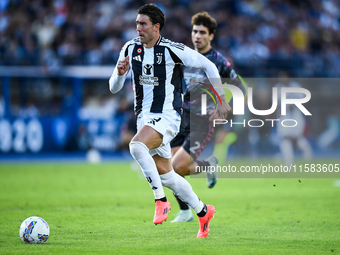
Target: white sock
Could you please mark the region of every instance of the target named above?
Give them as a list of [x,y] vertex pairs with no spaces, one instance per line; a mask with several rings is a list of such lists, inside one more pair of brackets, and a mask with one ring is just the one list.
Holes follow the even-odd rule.
[[204,202],[200,201],[196,194],[194,192],[189,182],[178,174],[172,169],[171,171],[165,174],[161,175],[160,176],[163,186],[164,186],[172,190],[182,201],[186,203],[197,213],[201,212],[204,206]]
[[161,179],[158,172],[156,165],[153,159],[149,153],[149,150],[146,145],[141,142],[137,141],[132,141],[129,145],[131,155],[134,158],[141,168],[144,175],[149,183],[151,188],[152,188],[154,193],[155,199],[159,199],[165,197],[164,191],[162,185]]

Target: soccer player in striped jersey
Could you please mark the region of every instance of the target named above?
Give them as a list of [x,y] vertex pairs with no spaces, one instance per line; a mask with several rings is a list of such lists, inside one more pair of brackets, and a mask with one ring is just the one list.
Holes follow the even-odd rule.
[[[170,205],[164,193],[163,186],[167,187],[171,190],[194,210],[198,216],[200,225],[197,238],[205,238],[209,232],[209,223],[215,212],[214,206],[204,204],[193,191],[190,184],[173,170],[171,163],[171,154],[170,141],[178,134],[181,120],[180,114],[182,105],[181,93],[182,81],[181,65],[203,69],[214,84],[221,84],[220,76],[215,65],[202,55],[182,44],[173,42],[162,37],[160,33],[165,23],[164,13],[156,6],[152,4],[146,4],[138,9],[136,22],[138,37],[126,43],[121,50],[118,62],[109,81],[110,91],[116,94],[123,86],[129,69],[131,69],[132,81],[135,97],[134,101],[137,120],[137,132],[129,144],[131,154],[141,168],[153,191],[156,203],[154,219],[154,224],[159,224],[167,219]],[[216,106],[215,118],[225,118],[231,109],[224,99],[221,104]],[[216,89],[221,97],[225,98],[223,89]]]
[[[207,80],[206,73],[199,69],[187,67],[183,67],[185,83],[186,87],[184,97],[182,120],[179,134],[171,141],[172,163],[175,171],[183,177],[192,173],[196,173],[197,166],[201,169],[209,169],[206,171],[207,181],[207,185],[210,189],[216,184],[217,178],[217,172],[211,171],[210,166],[216,166],[218,162],[216,156],[211,156],[204,160],[197,160],[213,136],[214,130],[212,122],[208,120],[210,116],[201,114],[201,104],[197,104],[202,93],[206,93],[206,88],[202,89],[201,83]],[[219,72],[220,76],[226,80],[228,84],[239,86],[245,94],[245,89],[229,61],[223,57],[220,53],[214,50],[211,45],[211,41],[213,40],[217,25],[216,20],[210,16],[207,12],[196,13],[192,18],[192,41],[196,51],[202,54],[215,64]],[[175,195],[180,207],[180,211],[172,222],[187,222],[193,220],[193,215],[188,205]],[[215,104],[212,98],[207,97],[207,112],[214,110]]]

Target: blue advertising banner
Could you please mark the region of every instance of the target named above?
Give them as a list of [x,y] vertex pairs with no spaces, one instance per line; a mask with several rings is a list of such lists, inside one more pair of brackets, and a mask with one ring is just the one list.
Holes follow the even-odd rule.
[[75,120],[70,117],[43,117],[39,118],[0,118],[0,154],[13,153],[34,153],[47,152],[70,151],[84,151],[93,148],[103,151],[112,152],[116,149],[120,134],[120,125],[123,120],[122,118],[115,118],[104,120],[98,120],[94,119],[88,120]]

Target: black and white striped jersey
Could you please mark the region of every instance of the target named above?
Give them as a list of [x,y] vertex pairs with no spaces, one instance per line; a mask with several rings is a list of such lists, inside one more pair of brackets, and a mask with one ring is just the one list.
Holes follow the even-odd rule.
[[[180,43],[173,42],[160,36],[154,47],[150,48],[146,48],[139,42],[139,38],[135,38],[124,45],[120,53],[119,60],[123,59],[129,55],[129,69],[131,69],[132,83],[135,95],[134,101],[135,105],[135,113],[137,116],[142,112],[161,113],[165,111],[172,110],[180,111],[182,104],[182,71],[180,65],[198,68],[205,70],[209,78],[220,78],[219,74],[215,65],[202,55],[186,46]],[[111,93],[117,93],[122,87],[128,72],[123,76],[119,76],[116,67],[109,81]]]

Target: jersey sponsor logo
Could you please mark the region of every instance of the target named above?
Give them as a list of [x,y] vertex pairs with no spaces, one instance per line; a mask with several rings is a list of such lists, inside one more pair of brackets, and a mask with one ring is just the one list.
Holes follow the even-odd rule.
[[149,75],[151,75],[153,66],[149,64],[147,64],[143,66],[143,70],[144,74]]
[[141,74],[139,77],[139,83],[140,85],[153,86],[159,86],[158,77],[142,76]]
[[148,122],[148,124],[152,124],[155,125],[155,123],[160,121],[161,120],[160,116],[159,118],[154,118]]

